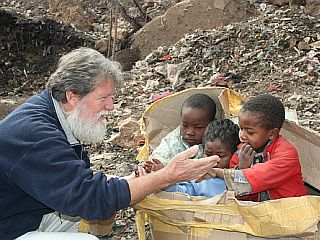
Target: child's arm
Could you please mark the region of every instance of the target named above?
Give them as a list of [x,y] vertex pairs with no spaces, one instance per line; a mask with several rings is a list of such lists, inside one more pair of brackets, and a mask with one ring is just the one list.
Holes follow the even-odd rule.
[[[250,184],[243,173],[239,166],[239,158],[241,147],[243,147],[243,144],[238,151],[238,152],[234,153],[230,161],[229,169],[223,169],[223,170],[222,174],[227,186],[227,190],[234,191],[236,195],[240,196],[247,195],[252,193],[252,189]],[[248,161],[247,163],[250,168],[251,164],[249,161]],[[247,198],[246,200],[251,200],[251,198]]]
[[236,153],[234,153],[230,161],[229,167],[231,168],[242,169],[249,168],[252,164],[254,160],[254,157],[256,153],[254,149],[252,148],[250,144],[246,143],[243,143]]
[[202,181],[206,179],[213,178],[222,178],[222,179],[224,178],[223,171],[225,169],[217,168],[213,168],[209,171],[205,174],[206,175],[201,176],[195,180],[197,183]]
[[264,163],[259,163],[255,164],[250,168],[241,170],[250,184],[252,188],[253,193],[265,191],[276,188],[288,182],[292,181],[296,181],[298,179],[293,180],[293,176],[294,177],[300,176],[300,180],[302,184],[302,179],[301,168],[298,155],[296,149],[292,146],[288,144],[284,144],[283,146],[276,147],[277,149],[271,153],[267,153],[271,158]]
[[[255,164],[249,168],[237,170],[237,168],[225,170],[224,175],[228,190],[234,190],[237,195],[241,195],[252,194],[260,192],[272,190],[280,187],[283,189],[280,197],[293,196],[297,193],[301,195],[304,191],[300,163],[296,149],[289,143],[282,139],[276,143],[266,153],[267,158],[266,162]],[[231,159],[230,167],[236,167],[239,161],[236,154]]]
[[212,168],[210,171],[196,179],[196,183],[198,183],[206,179],[213,178],[218,177],[216,178],[221,178],[225,180],[228,190],[235,191],[236,196],[237,195],[244,195],[249,194],[253,191],[250,184],[246,179],[241,170],[232,169]]

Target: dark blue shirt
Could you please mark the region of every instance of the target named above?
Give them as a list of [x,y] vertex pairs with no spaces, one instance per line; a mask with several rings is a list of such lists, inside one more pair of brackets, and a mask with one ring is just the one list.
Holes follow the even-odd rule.
[[79,216],[88,220],[100,220],[110,218],[115,211],[130,206],[130,191],[127,181],[116,178],[109,179],[101,172],[94,174],[89,168],[89,159],[80,144],[71,146],[58,119],[50,93],[46,90],[40,94],[31,98],[0,122],[0,239],[13,239],[27,232],[35,230],[39,227],[43,215],[55,211],[71,216]]

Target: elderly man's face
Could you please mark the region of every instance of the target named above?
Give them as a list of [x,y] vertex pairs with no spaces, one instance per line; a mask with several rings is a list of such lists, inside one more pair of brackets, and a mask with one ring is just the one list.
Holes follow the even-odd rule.
[[[80,101],[84,106],[86,109],[86,114],[82,117],[84,117],[89,120],[101,121],[102,122],[106,123],[105,115],[110,111],[114,109],[113,99],[112,98],[115,87],[115,83],[111,80],[107,80],[99,84],[95,89],[95,90],[90,93]],[[99,115],[98,119],[95,118]]]
[[79,100],[75,108],[69,113],[68,113],[66,118],[75,137],[79,140],[94,143],[99,142],[103,140],[106,130],[106,117],[109,111],[113,110],[114,106],[112,96],[115,88],[115,84],[113,80],[108,80],[100,83],[93,91],[83,98]]

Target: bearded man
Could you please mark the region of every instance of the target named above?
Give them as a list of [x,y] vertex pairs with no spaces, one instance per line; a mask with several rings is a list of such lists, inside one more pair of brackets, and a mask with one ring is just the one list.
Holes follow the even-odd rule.
[[50,77],[44,91],[38,95],[32,97],[5,118],[0,124],[0,239],[5,240],[10,239],[29,240],[40,239],[98,239],[94,236],[77,232],[80,218],[91,220],[105,220],[110,218],[117,210],[128,207],[151,193],[164,188],[177,182],[188,181],[204,174],[217,164],[218,156],[194,160],[188,158],[197,152],[196,146],[174,157],[166,167],[154,173],[145,175],[140,167],[139,174],[144,176],[137,178],[133,174],[124,178],[110,178],[101,172],[95,174],[90,170],[88,157],[82,146],[81,141],[92,143],[103,141],[106,130],[106,121],[107,113],[114,109],[113,96],[116,87],[124,80],[118,63],[109,60],[95,50],[87,48],[79,48],[67,54],[60,59],[57,69]]

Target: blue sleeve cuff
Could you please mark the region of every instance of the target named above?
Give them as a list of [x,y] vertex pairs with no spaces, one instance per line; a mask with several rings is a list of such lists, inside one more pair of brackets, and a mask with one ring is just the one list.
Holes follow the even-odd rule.
[[113,209],[111,210],[116,211],[117,211],[121,209],[126,208],[130,206],[131,199],[131,195],[128,182],[124,179],[115,178],[111,178],[106,181],[107,195],[108,193],[107,199],[113,201],[113,205],[109,203]]

